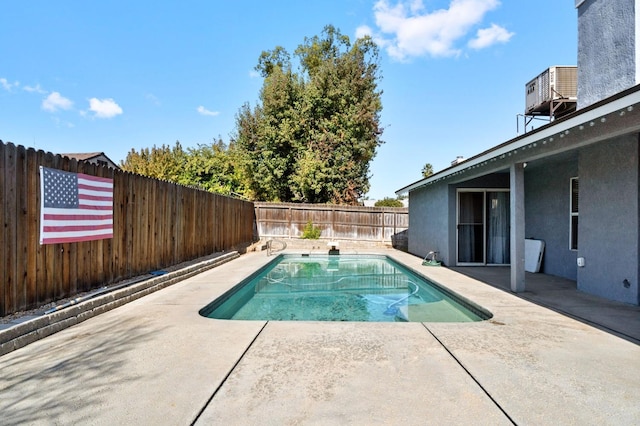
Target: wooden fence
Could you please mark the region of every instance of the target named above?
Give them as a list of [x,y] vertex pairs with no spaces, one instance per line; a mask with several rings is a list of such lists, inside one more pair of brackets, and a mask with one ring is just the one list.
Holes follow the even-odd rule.
[[403,248],[406,243],[406,231],[408,227],[408,208],[372,207],[284,203],[261,203],[255,202],[255,208],[258,233],[261,238],[300,238],[308,221],[312,221],[312,225],[321,229],[321,239],[348,240],[387,243]]
[[[0,257],[0,316],[32,308],[102,286],[217,252],[248,246],[254,239],[254,208],[253,203],[91,164],[11,144],[0,143]],[[114,182],[114,238],[87,242],[39,245],[40,189],[39,166],[111,178]]]

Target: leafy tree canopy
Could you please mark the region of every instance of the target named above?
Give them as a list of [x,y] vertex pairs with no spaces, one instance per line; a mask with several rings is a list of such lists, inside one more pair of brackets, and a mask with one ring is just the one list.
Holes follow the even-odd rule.
[[242,193],[242,189],[235,162],[235,152],[232,146],[227,146],[220,138],[208,145],[202,144],[194,148],[183,149],[179,141],[172,147],[162,145],[161,147],[143,148],[138,152],[133,149],[129,152],[125,160],[121,162],[121,168],[126,171],[190,186],[195,186],[208,191],[224,194]]
[[422,175],[425,179],[426,178],[430,176],[433,175],[433,167],[430,163],[426,163],[422,169]]
[[280,46],[261,54],[256,69],[265,78],[258,103],[253,109],[246,103],[236,115],[236,131],[234,141],[238,154],[238,162],[245,189],[252,198],[265,201],[292,201],[316,203],[357,204],[359,198],[369,190],[369,166],[378,146],[382,144],[379,117],[382,107],[377,83],[379,79],[378,48],[369,37],[358,39],[353,43],[332,26],[326,26],[321,36],[309,37],[293,52],[300,66],[299,72],[294,72],[289,54]]
[[126,171],[173,182],[180,182],[182,175],[183,165],[186,157],[186,153],[178,140],[173,148],[164,144],[160,147],[144,148],[138,152],[133,149],[128,153],[126,159],[121,162],[121,168]]

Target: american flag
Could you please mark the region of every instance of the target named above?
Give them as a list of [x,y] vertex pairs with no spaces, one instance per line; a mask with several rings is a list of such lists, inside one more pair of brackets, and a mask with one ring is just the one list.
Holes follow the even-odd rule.
[[113,238],[113,180],[105,178],[41,167],[40,166],[41,187],[40,244],[49,244],[75,242]]

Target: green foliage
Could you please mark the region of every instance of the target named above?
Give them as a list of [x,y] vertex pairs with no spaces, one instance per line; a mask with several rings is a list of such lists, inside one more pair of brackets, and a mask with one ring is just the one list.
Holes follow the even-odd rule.
[[422,175],[425,179],[426,178],[430,176],[433,175],[433,167],[430,163],[426,163],[422,170]]
[[179,182],[182,176],[186,155],[179,141],[178,140],[173,148],[165,145],[158,147],[154,145],[151,149],[147,148],[141,149],[139,153],[132,149],[127,155],[126,159],[121,162],[121,168],[126,171],[173,182]]
[[321,234],[321,229],[317,227],[314,226],[311,220],[309,220],[306,224],[303,230],[302,239],[319,239]]
[[256,69],[265,77],[258,105],[253,108],[245,104],[236,116],[236,145],[243,184],[251,198],[263,201],[293,201],[315,203],[356,204],[363,194],[369,190],[369,165],[382,141],[379,117],[382,107],[377,85],[378,75],[378,48],[369,38],[357,39],[353,45],[349,39],[332,26],[326,26],[321,37],[308,38],[294,51],[301,68],[299,73],[293,72],[288,53],[281,46],[262,54]]
[[126,171],[190,186],[198,187],[208,191],[227,195],[233,193],[242,193],[242,187],[238,169],[235,151],[232,146],[228,146],[219,138],[210,145],[201,144],[196,148],[189,148],[185,151],[179,142],[172,148],[164,145],[158,149],[155,145],[152,149],[144,148],[138,152],[132,149],[121,163],[121,168]]
[[404,206],[401,200],[388,197],[385,197],[384,199],[376,201],[375,205],[373,206],[380,207],[404,207]]

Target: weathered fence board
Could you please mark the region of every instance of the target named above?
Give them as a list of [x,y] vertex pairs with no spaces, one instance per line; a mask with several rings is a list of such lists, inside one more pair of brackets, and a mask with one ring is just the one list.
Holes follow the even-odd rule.
[[262,238],[301,238],[308,221],[312,222],[313,226],[322,230],[321,239],[349,240],[387,243],[391,244],[396,236],[400,234],[408,228],[408,208],[371,207],[282,203],[259,203],[254,203],[258,234]]
[[4,204],[3,209],[5,213],[4,218],[4,240],[7,247],[4,257],[0,261],[4,263],[3,268],[5,271],[5,281],[8,285],[4,292],[4,303],[12,305],[15,304],[15,298],[17,274],[16,251],[17,253],[16,236],[17,230],[15,220],[17,214],[16,207],[15,155],[17,154],[15,149],[8,149],[4,151],[5,156],[4,161],[5,172],[4,191],[3,198]]
[[[10,144],[0,143],[0,316],[31,308],[125,279],[212,253],[247,246],[254,240],[254,207],[252,203],[166,182],[148,178]],[[40,219],[40,166],[110,178],[114,180],[113,205],[114,238],[86,242],[39,245]]]
[[[3,171],[0,175],[0,283],[4,283],[7,282],[8,276],[5,266],[5,260],[8,255],[8,245],[7,232],[4,227],[7,222],[6,221],[5,217],[8,213],[8,205],[6,197],[7,194],[5,185],[7,177],[4,171],[6,168],[5,160],[7,156],[6,153],[6,146],[0,142],[0,167],[2,167]],[[0,285],[0,304],[4,304],[7,286],[3,285]]]

